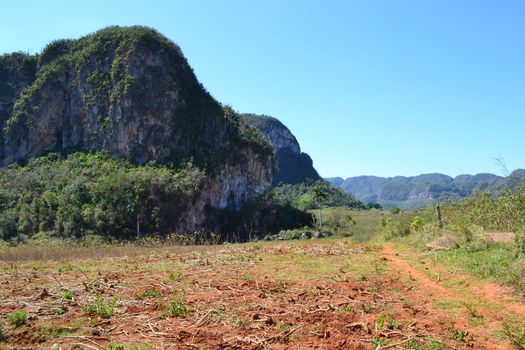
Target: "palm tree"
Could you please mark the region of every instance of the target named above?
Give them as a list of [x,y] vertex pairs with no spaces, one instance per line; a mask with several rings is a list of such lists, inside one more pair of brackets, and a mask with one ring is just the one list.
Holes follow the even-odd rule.
[[325,186],[319,185],[317,185],[313,190],[313,198],[316,204],[318,205],[319,209],[320,220],[319,231],[322,235],[323,231],[323,220],[322,205],[324,201],[328,198],[328,194]]

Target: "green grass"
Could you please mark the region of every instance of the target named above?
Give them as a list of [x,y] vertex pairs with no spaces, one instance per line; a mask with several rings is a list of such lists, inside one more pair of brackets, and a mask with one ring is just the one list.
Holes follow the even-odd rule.
[[461,270],[479,278],[504,283],[510,283],[513,279],[513,274],[512,265],[516,258],[513,251],[503,245],[493,245],[484,250],[474,251],[466,247],[448,251],[442,251],[434,253],[432,257],[439,262],[447,266]]
[[[376,241],[385,239],[385,232],[381,228],[381,222],[390,220],[392,224],[388,228],[394,237],[400,232],[410,228],[411,221],[415,215],[421,215],[414,211],[403,211],[398,214],[393,214],[389,211],[379,210],[375,209],[369,210],[356,210],[344,207],[323,208],[323,212],[324,230],[332,232],[337,236],[351,237],[354,242],[361,242]],[[317,221],[319,220],[319,210],[308,211],[315,216]]]

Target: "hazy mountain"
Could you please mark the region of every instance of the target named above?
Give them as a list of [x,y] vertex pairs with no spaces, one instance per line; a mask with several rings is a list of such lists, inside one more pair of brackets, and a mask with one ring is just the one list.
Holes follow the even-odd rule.
[[335,185],[366,203],[371,202],[376,202],[388,208],[395,206],[408,209],[422,207],[434,202],[451,198],[457,199],[464,198],[470,195],[476,190],[485,190],[496,192],[507,186],[511,186],[525,176],[525,170],[519,168],[506,178],[492,174],[484,173],[473,175],[459,175],[454,178],[446,175],[437,173],[420,175],[411,177],[398,176],[389,178],[372,176],[358,176],[345,179],[338,177],[325,179]]

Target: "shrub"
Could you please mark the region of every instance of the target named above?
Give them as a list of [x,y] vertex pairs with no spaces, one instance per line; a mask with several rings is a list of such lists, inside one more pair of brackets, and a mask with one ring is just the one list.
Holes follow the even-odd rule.
[[412,221],[410,226],[411,230],[415,232],[419,232],[423,227],[424,226],[424,222],[422,218],[419,216],[415,216]]
[[401,211],[401,209],[397,207],[394,207],[390,209],[390,213],[396,215],[394,214],[399,214]]

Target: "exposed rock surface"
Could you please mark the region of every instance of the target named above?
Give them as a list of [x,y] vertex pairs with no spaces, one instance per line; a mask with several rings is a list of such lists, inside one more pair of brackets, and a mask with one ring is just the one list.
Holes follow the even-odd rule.
[[456,237],[449,235],[444,235],[427,244],[426,248],[430,250],[448,250],[456,248],[459,246],[459,241]]
[[[186,231],[196,230],[206,218],[205,211],[208,207],[237,209],[256,193],[260,193],[270,185],[273,166],[272,147],[256,130],[246,125],[236,113],[215,101],[197,80],[179,47],[152,29],[141,27],[110,27],[77,40],[59,40],[48,45],[39,56],[30,56],[19,53],[0,56],[0,120],[2,127],[0,134],[0,164],[6,166],[15,162],[21,163],[49,152],[104,151],[139,164],[153,162],[178,167],[190,160],[207,172],[202,191],[193,204],[189,202],[184,225],[180,229]],[[298,145],[293,135],[275,134],[280,145],[290,141],[294,151],[298,151]]]
[[483,239],[489,242],[504,243],[510,243],[514,241],[517,235],[513,232],[487,232],[482,235]]
[[242,116],[245,122],[259,130],[265,136],[275,149],[277,168],[273,176],[272,181],[272,185],[285,184],[295,184],[311,180],[317,180],[321,178],[314,168],[312,160],[308,154],[301,152],[300,146],[297,140],[290,130],[276,118],[268,116],[251,114],[243,114]]

